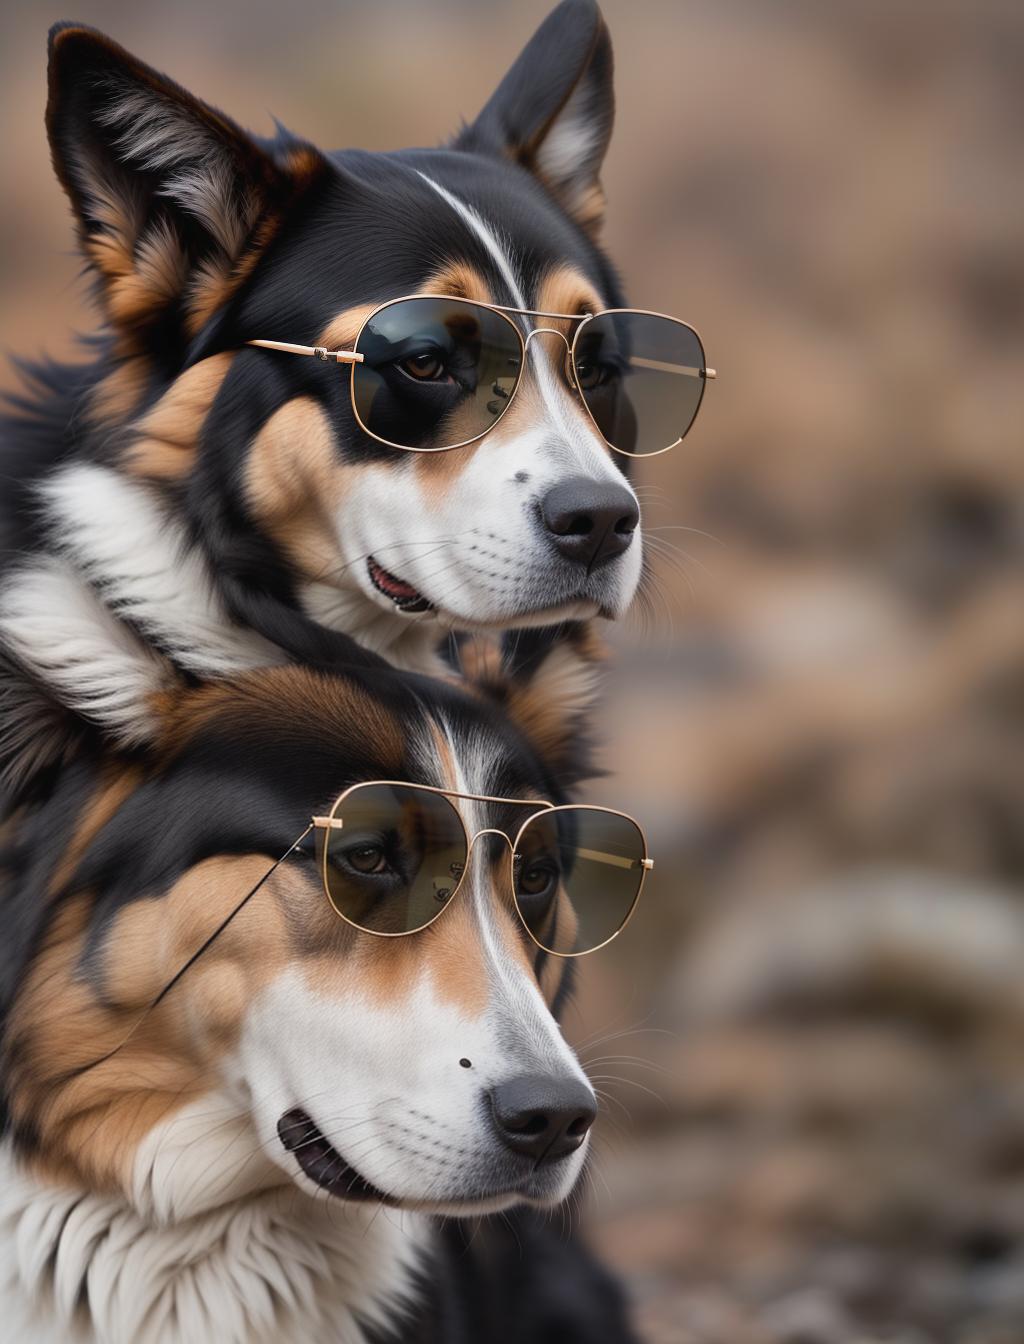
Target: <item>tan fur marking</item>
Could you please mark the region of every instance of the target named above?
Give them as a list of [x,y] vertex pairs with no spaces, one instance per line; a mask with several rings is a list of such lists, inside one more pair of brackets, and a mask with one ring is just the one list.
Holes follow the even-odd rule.
[[[556,267],[545,276],[539,288],[537,307],[542,310],[564,313],[592,313],[604,308],[604,301],[590,280],[581,272],[569,265]],[[544,319],[541,324],[554,326],[568,334],[568,324]]]
[[148,479],[175,480],[184,477],[192,468],[202,427],[234,357],[231,352],[223,352],[205,359],[178,377],[165,394],[133,427],[139,436],[126,451],[123,465],[134,475]]
[[137,786],[141,775],[141,771],[118,766],[105,769],[95,794],[86,805],[69,835],[60,837],[61,856],[50,883],[50,892],[56,896],[69,880],[92,840],[111,819]]
[[593,654],[585,649],[581,650],[564,641],[554,648],[535,675],[524,685],[513,683],[506,704],[506,710],[543,756],[557,761],[566,750],[577,722],[592,706],[599,691],[599,675]]
[[88,195],[92,214],[102,231],[82,234],[83,249],[104,276],[112,278],[128,274],[132,271],[134,246],[142,224],[142,206],[138,193],[120,189],[105,177],[98,163],[86,156],[74,165],[76,176]]
[[470,689],[497,701],[543,756],[556,766],[570,746],[580,720],[591,710],[600,692],[601,665],[608,657],[607,648],[593,621],[578,626],[570,636],[555,644],[537,670],[525,681],[514,680],[506,672],[498,650],[487,644],[477,648],[472,640],[462,650],[463,676]]
[[189,267],[189,259],[173,227],[167,222],[161,221],[154,224],[140,240],[135,249],[135,270],[141,284],[145,285],[152,307],[162,307],[174,300],[184,287]]
[[15,1006],[9,1027],[15,1062],[11,1070],[11,1107],[16,1120],[32,1121],[41,1135],[48,1175],[82,1177],[95,1189],[128,1187],[137,1145],[153,1126],[215,1085],[215,1060],[236,1041],[245,1010],[255,993],[284,967],[290,951],[282,905],[272,897],[254,899],[159,1006],[146,1016],[146,1008],[201,944],[218,922],[267,870],[271,860],[255,857],[211,859],[188,872],[160,899],[134,901],[118,916],[105,939],[99,972],[102,998],[78,971],[87,937],[91,899],[84,895],[67,902],[56,914]]
[[482,274],[473,267],[464,262],[448,262],[430,275],[423,284],[419,292],[425,295],[457,297],[487,303],[494,301],[492,292]]
[[267,215],[257,226],[251,242],[244,253],[237,261],[233,261],[222,254],[211,256],[197,266],[188,287],[186,331],[195,336],[250,275],[280,228],[284,218],[277,212]]
[[598,182],[576,195],[571,212],[581,227],[593,237],[598,235],[602,226],[606,210],[606,194]]
[[285,166],[294,180],[303,183],[307,182],[318,176],[324,167],[324,160],[321,154],[313,146],[306,144],[300,144],[289,147],[285,155]]
[[135,221],[121,217],[111,232],[90,234],[85,241],[85,249],[90,258],[109,282],[106,292],[107,306],[114,322],[130,323],[153,313],[164,307],[182,291],[188,271],[188,257],[171,225],[158,223],[136,241],[125,232]]
[[[375,700],[369,698],[353,683],[336,679],[308,668],[286,666],[270,667],[234,679],[228,684],[209,683],[185,695],[152,698],[154,710],[163,716],[162,744],[169,757],[199,733],[221,726],[227,733],[252,733],[255,743],[262,739],[252,725],[293,729],[296,724],[307,726],[311,734],[337,741],[340,752],[350,743],[357,745],[371,738],[382,769],[400,770],[406,746],[403,726]],[[311,809],[334,801],[310,799]]]
[[248,456],[245,475],[246,497],[254,516],[305,576],[315,579],[330,576],[339,563],[338,543],[333,522],[347,476],[360,469],[342,466],[337,459],[334,432],[323,408],[310,397],[299,397],[288,402],[265,423],[253,443]]
[[[379,305],[375,304],[364,304],[343,311],[335,315],[323,329],[313,344],[335,350],[340,349],[351,350],[361,327],[366,319]],[[348,377],[350,372],[347,366],[338,366],[339,376]]]
[[460,674],[452,674],[450,679],[459,684],[468,683],[470,690],[478,690],[482,684],[499,685],[503,675],[501,637],[474,631],[461,643],[459,649]]
[[549,1008],[553,1005],[561,986],[568,966],[564,960],[553,956],[547,956],[542,961],[539,978],[539,986],[542,994]]
[[[426,296],[449,296],[491,302],[491,294],[485,280],[475,268],[463,263],[448,263],[431,274],[414,294]],[[336,314],[318,336],[315,343],[330,349],[351,349],[364,322],[381,304],[377,303],[353,307]]]
[[88,414],[91,421],[95,423],[120,424],[136,409],[146,389],[151,371],[149,360],[137,355],[129,358],[120,364],[97,385],[91,395]]

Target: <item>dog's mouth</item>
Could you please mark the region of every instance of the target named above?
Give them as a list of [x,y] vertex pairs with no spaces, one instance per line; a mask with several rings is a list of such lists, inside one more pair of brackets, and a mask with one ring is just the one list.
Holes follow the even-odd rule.
[[400,611],[411,614],[420,613],[434,610],[433,604],[413,587],[385,569],[371,556],[367,563],[367,569],[370,580],[374,587],[391,601]]
[[529,1189],[522,1178],[505,1181],[491,1189],[482,1189],[471,1196],[462,1195],[426,1202],[419,1199],[405,1199],[389,1194],[375,1186],[359,1173],[330,1142],[307,1111],[294,1107],[284,1113],[277,1122],[277,1132],[283,1148],[293,1156],[306,1177],[331,1196],[346,1201],[382,1204],[390,1207],[465,1216],[478,1212],[484,1213],[507,1206],[508,1199],[531,1201]]
[[510,618],[474,620],[468,617],[458,618],[438,607],[410,584],[384,568],[371,555],[367,561],[367,573],[372,586],[390,601],[399,612],[410,615],[432,613],[446,624],[450,622],[462,627],[483,630],[505,630],[512,624],[526,627],[551,623],[553,619],[587,619],[596,615],[609,619],[615,619],[615,612],[606,604],[583,593],[571,594],[551,604],[528,608]]
[[364,1179],[331,1144],[306,1111],[297,1108],[288,1111],[279,1120],[277,1126],[278,1135],[284,1148],[293,1155],[306,1176],[322,1189],[336,1197],[352,1201],[371,1201],[395,1205],[397,1201]]

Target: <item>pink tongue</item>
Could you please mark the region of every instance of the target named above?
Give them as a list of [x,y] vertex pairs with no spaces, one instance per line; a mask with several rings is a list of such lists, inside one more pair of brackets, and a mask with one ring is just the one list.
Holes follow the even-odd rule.
[[374,577],[379,586],[392,596],[402,598],[416,598],[420,596],[417,590],[394,577],[375,563],[374,568]]

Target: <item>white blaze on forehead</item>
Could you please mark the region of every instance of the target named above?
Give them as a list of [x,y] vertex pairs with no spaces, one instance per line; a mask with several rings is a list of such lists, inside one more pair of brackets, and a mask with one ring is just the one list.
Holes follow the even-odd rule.
[[[565,348],[558,336],[542,335],[529,342],[529,349],[534,352],[533,369],[548,413],[554,425],[580,458],[581,469],[585,466],[599,478],[615,479],[630,488],[621,475],[609,462],[609,453],[580,406],[576,404],[567,386],[552,370],[552,364],[541,347],[556,345],[555,368],[560,367]],[[497,232],[488,225],[478,211],[425,174],[417,170],[419,176],[456,212],[493,260],[517,307],[526,308],[527,304],[523,286],[516,275],[509,252],[503,247]]]
[[[506,945],[495,913],[495,894],[488,869],[487,846],[483,837],[473,846],[472,867],[457,899],[473,899],[480,935],[483,965],[492,985],[489,1012],[506,1024],[505,1034],[528,1051],[534,1058],[515,1061],[526,1071],[542,1066],[566,1072],[586,1082],[586,1077],[573,1052],[566,1043],[533,975]],[[450,726],[441,720],[438,725],[448,744],[453,767],[452,789],[465,793],[488,793],[488,780],[495,778],[495,759],[483,742],[478,743],[475,752],[457,747]],[[487,809],[496,805],[456,798],[470,837],[489,826]],[[514,809],[522,814],[517,820],[520,825],[530,814],[529,806]]]
[[477,211],[425,174],[417,170],[418,175],[461,217],[491,256],[509,289],[516,307],[526,308],[527,304],[509,258],[500,245],[496,236],[488,227]]

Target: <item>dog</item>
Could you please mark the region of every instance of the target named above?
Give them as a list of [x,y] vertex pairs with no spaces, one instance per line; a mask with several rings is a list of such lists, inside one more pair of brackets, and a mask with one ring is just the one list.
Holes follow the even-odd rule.
[[[40,725],[42,735],[6,734],[0,752],[12,802],[1,863],[5,936],[0,948],[0,1081],[7,1132],[0,1154],[0,1308],[6,1337],[24,1344],[253,1344],[276,1339],[362,1343],[396,1337],[421,1341],[630,1340],[619,1290],[578,1244],[558,1238],[541,1213],[569,1196],[587,1157],[595,1093],[556,1024],[576,962],[547,953],[525,935],[507,887],[508,845],[524,805],[452,797],[474,840],[460,887],[430,925],[404,937],[376,937],[339,919],[323,894],[318,853],[301,840],[339,791],[365,780],[406,780],[459,794],[558,802],[576,744],[553,682],[518,685],[505,711],[461,685],[378,668],[335,674],[289,664],[168,691],[139,643],[136,683],[155,721],[150,742],[130,752],[103,742],[94,725],[74,719],[22,668],[5,658],[0,684],[4,721]],[[499,1098],[525,1086],[543,1134],[506,1117]],[[505,1209],[508,1226],[437,1225],[435,1214],[463,1219]]]
[[534,35],[481,113],[442,149],[325,153],[280,127],[274,139],[257,138],[90,28],[60,23],[51,32],[47,123],[55,170],[71,202],[82,253],[105,324],[85,363],[22,365],[29,384],[6,424],[0,530],[6,562],[0,574],[0,642],[71,707],[131,745],[159,726],[137,717],[140,701],[110,656],[120,627],[145,639],[171,682],[182,672],[203,679],[291,661],[317,666],[383,664],[434,673],[447,632],[516,630],[524,659],[585,619],[621,616],[637,589],[644,563],[638,504],[623,470],[629,459],[610,449],[561,374],[565,322],[547,321],[529,340],[521,392],[483,439],[444,453],[405,452],[377,441],[355,423],[344,369],[247,345],[263,338],[332,349],[349,341],[368,310],[399,295],[430,294],[568,314],[622,306],[619,283],[596,238],[604,206],[599,173],[613,124],[612,53],[607,30],[592,0],[564,0]]

